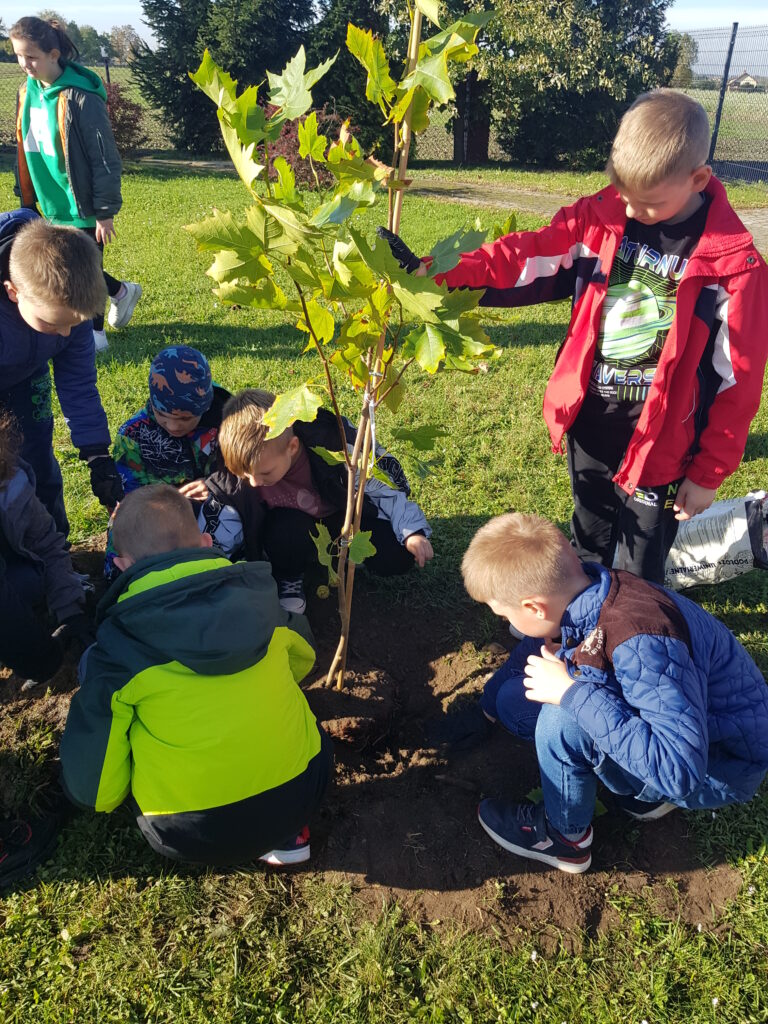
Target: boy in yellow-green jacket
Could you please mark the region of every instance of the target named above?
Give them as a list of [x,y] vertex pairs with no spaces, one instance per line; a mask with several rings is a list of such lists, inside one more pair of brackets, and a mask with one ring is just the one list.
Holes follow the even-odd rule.
[[276,865],[300,863],[309,859],[309,818],[318,806],[332,772],[331,742],[318,725],[298,684],[313,666],[315,656],[306,619],[282,610],[267,562],[229,563],[198,528],[189,502],[172,487],[158,483],[128,494],[116,513],[112,536],[122,574],[99,605],[97,643],[86,652],[81,667],[81,687],[73,699],[61,747],[63,785],[74,803],[109,813],[131,794],[138,808],[138,826],[154,850],[173,859],[212,865],[236,864],[259,858]]

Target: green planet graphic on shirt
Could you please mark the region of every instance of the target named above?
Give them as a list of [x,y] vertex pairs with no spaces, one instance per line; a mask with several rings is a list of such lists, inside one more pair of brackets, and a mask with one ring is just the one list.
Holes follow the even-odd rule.
[[599,347],[603,359],[619,362],[625,360],[635,361],[650,351],[656,342],[658,333],[668,331],[674,319],[676,296],[657,296],[648,285],[635,278],[625,282],[610,286],[607,290],[603,306]]

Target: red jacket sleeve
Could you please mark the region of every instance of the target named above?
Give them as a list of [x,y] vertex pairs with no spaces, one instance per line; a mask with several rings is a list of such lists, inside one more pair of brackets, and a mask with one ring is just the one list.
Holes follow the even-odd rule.
[[761,265],[755,270],[723,279],[718,289],[713,362],[721,383],[709,411],[707,424],[701,434],[698,451],[687,468],[686,475],[693,482],[705,488],[715,489],[738,468],[743,456],[750,424],[757,412],[761,399],[764,373],[768,354],[768,268],[758,256]]
[[597,260],[598,254],[591,251],[584,241],[583,205],[587,200],[581,199],[571,206],[559,210],[548,225],[536,231],[511,233],[470,253],[463,254],[456,268],[435,278],[438,283],[446,282],[450,288],[487,289],[481,306],[521,306],[565,298],[573,294],[577,262],[585,257]]

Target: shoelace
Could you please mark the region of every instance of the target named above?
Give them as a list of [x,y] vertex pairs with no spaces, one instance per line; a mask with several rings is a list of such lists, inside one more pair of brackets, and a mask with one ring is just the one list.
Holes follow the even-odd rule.
[[302,578],[297,580],[280,580],[278,586],[281,596],[301,596],[303,591],[303,582]]

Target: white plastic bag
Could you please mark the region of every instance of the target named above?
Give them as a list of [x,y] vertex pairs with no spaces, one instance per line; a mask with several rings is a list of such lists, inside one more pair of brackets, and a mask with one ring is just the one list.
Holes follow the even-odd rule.
[[675,543],[667,559],[665,570],[665,585],[677,591],[694,586],[718,583],[744,573],[756,567],[768,569],[768,496],[765,491],[754,491],[742,498],[715,502],[708,510],[680,524]]

